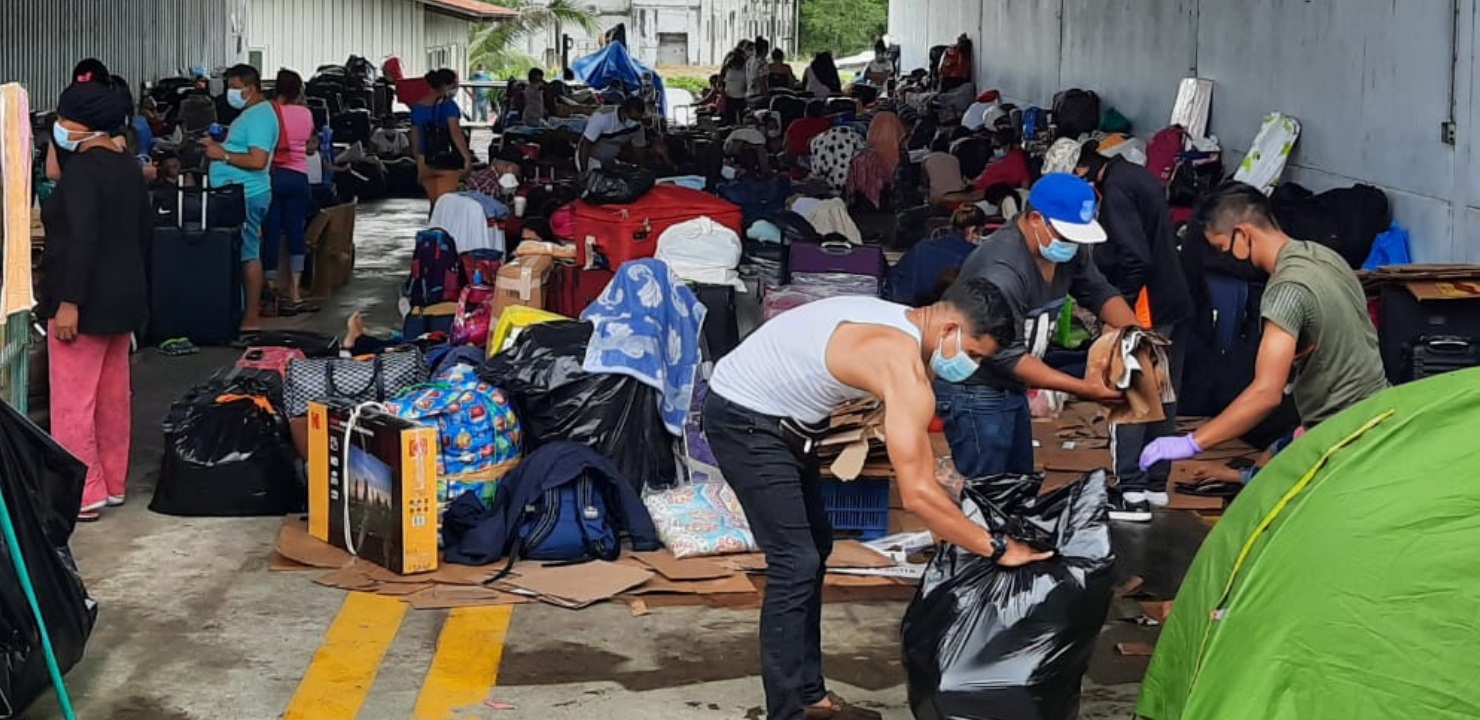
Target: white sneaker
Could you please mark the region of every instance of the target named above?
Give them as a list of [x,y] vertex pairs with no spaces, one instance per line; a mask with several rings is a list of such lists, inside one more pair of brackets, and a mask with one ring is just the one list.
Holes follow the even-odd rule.
[[1130,492],[1122,494],[1111,494],[1108,514],[1111,520],[1143,523],[1150,522],[1153,518],[1151,508],[1145,497],[1145,493],[1137,492]]
[[124,505],[126,501],[126,497],[122,495],[118,496],[113,496],[109,495],[106,500],[105,503],[107,507],[118,507]]
[[1164,492],[1147,492],[1143,494],[1145,499],[1148,504],[1155,508],[1163,508],[1168,506],[1169,502],[1169,498],[1168,493]]

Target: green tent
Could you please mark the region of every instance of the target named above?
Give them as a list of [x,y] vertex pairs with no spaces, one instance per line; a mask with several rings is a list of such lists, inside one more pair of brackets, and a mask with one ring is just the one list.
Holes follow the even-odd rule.
[[1480,488],[1480,370],[1468,370],[1390,389],[1344,412],[1297,440],[1262,470],[1209,535],[1186,576],[1151,663],[1136,712],[1153,720],[1345,720],[1372,718],[1470,719],[1480,717]]

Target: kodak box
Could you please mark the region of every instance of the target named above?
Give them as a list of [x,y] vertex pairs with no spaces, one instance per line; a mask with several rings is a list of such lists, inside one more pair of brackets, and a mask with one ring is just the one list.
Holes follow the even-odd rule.
[[351,437],[344,432],[354,406],[333,402],[309,404],[309,531],[312,536],[402,575],[436,570],[438,563],[437,508],[437,463],[438,441],[437,430],[372,409],[361,412]]

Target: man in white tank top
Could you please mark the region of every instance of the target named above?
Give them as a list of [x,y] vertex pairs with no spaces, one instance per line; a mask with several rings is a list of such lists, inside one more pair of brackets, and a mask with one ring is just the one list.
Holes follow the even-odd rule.
[[762,674],[769,720],[876,720],[880,714],[848,705],[827,690],[821,674],[820,619],[823,575],[833,536],[820,495],[819,465],[807,441],[808,426],[824,425],[838,404],[871,395],[884,401],[886,445],[905,507],[923,520],[936,537],[1013,567],[1050,557],[1001,534],[993,535],[968,519],[935,479],[935,463],[927,429],[936,412],[931,377],[959,382],[974,374],[980,361],[1016,341],[1014,314],[998,289],[983,279],[954,284],[938,304],[916,309],[869,297],[840,297],[814,302],[778,315],[750,336],[716,365],[703,415],[703,427],[723,475],[735,491],[767,560],[765,597],[761,615]]

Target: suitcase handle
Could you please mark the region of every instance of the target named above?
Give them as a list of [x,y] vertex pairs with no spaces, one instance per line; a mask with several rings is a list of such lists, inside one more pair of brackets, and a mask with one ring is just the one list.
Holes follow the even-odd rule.
[[1420,340],[1427,349],[1438,354],[1459,355],[1468,352],[1473,345],[1468,339],[1452,336],[1431,337]]
[[836,241],[827,241],[820,244],[820,247],[823,252],[834,255],[846,255],[851,253],[853,249],[852,245],[848,243]]

